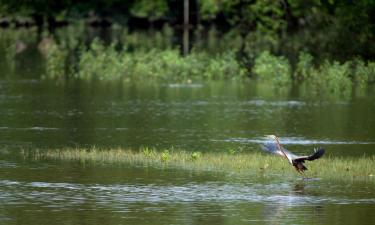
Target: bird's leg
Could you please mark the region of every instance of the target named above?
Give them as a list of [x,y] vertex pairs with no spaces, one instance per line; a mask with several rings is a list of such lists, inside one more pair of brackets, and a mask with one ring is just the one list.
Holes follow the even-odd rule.
[[304,172],[304,170],[301,170],[299,169],[297,170],[302,177],[303,180],[305,180],[309,179]]
[[295,164],[293,165],[297,172],[301,175],[303,179],[307,179],[307,177],[305,175],[303,167],[300,167],[300,164]]
[[304,175],[303,170],[300,169],[297,165],[293,165],[296,170],[299,174]]

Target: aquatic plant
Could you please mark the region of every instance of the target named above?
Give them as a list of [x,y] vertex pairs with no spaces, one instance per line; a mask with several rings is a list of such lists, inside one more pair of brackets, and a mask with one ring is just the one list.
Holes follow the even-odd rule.
[[193,152],[191,155],[191,160],[194,160],[192,161],[196,160],[201,157],[201,153],[199,152]]
[[[251,152],[235,154],[231,154],[227,152],[206,152],[202,153],[185,151],[176,149],[167,149],[159,151],[144,147],[137,151],[118,148],[114,149],[82,148],[72,148],[45,150],[23,151],[22,153],[25,158],[31,158],[37,160],[44,159],[67,160],[76,160],[83,163],[128,164],[159,167],[166,167],[193,170],[204,170],[233,173],[238,174],[248,174],[254,176],[269,176],[292,177],[299,176],[292,167],[290,167],[284,159],[259,152]],[[316,177],[329,180],[335,179],[340,180],[360,180],[375,181],[375,156],[352,158],[345,158],[324,156],[321,160],[309,163],[309,170],[305,173],[307,177]]]
[[260,78],[260,79],[267,80],[274,82],[279,85],[283,85],[287,84],[291,82],[291,67],[288,60],[282,56],[276,56],[272,55],[269,51],[264,51],[255,59],[255,63],[252,72]]
[[350,72],[351,72],[349,63],[340,64],[340,63],[336,61],[332,62],[325,60],[324,62],[318,69],[312,70],[308,80],[306,81],[313,85],[316,90],[323,92],[328,92],[326,93],[349,95],[352,90],[352,82],[350,76]]
[[46,67],[46,73],[47,74],[43,75],[43,78],[49,77],[47,78],[53,78],[55,79],[60,78],[64,78],[66,75],[67,68],[68,66],[67,62],[68,58],[68,50],[64,48],[62,48],[55,43],[51,42],[45,51]]
[[155,149],[152,149],[148,147],[143,147],[145,148],[141,148],[141,152],[147,157],[151,157],[155,155],[156,153]]
[[131,51],[149,51],[153,49],[165,50],[169,49],[173,49],[173,44],[172,46],[174,35],[174,31],[171,26],[165,25],[159,30],[149,30],[145,32],[140,32],[134,31],[130,33],[128,28],[121,27],[118,29],[121,33],[120,37],[118,38],[120,43],[125,43],[126,47]]
[[313,60],[313,56],[305,52],[300,52],[298,57],[298,61],[294,72],[294,79],[299,80],[305,80],[310,77],[314,70]]
[[352,79],[355,84],[359,85],[360,88],[364,88],[370,83],[374,83],[375,81],[375,63],[373,62],[368,62],[366,66],[366,64],[367,63],[362,60],[358,58],[350,62],[352,67],[353,72],[352,73]]
[[125,49],[121,51],[117,51],[114,44],[106,47],[98,41],[94,41],[91,45],[89,49],[81,51],[78,69],[76,77],[82,79],[93,79],[108,80],[126,78],[138,79],[141,78],[164,79],[183,81],[189,79],[221,79],[235,77],[240,77],[246,75],[246,70],[236,61],[234,53],[228,52],[212,56],[205,53],[197,53],[193,52],[184,58],[177,49],[163,50],[154,49],[150,51],[142,51],[130,52]]
[[126,70],[126,65],[124,65],[124,58],[120,53],[115,50],[115,43],[110,45],[109,47],[106,47],[101,43],[97,40],[94,40],[90,46],[90,49],[86,50],[85,49],[81,49],[80,55],[78,63],[78,70],[75,76],[76,78],[87,79],[96,78],[101,80],[105,80],[116,79],[122,77],[123,71]]
[[[350,96],[354,86],[365,90],[368,85],[375,82],[375,63],[357,59],[343,63],[326,59],[319,65],[314,65],[314,58],[309,53],[301,52],[295,66],[294,73],[288,59],[282,56],[276,56],[265,50],[257,56],[253,67],[246,67],[234,52],[229,50],[215,54],[204,51],[192,51],[188,56],[182,56],[179,50],[166,47],[165,49],[132,49],[127,46],[122,46],[114,42],[108,46],[98,40],[94,40],[88,47],[78,46],[79,41],[75,39],[57,44],[52,41],[44,51],[46,62],[46,73],[44,78],[58,79],[64,77],[73,77],[77,79],[90,80],[94,79],[101,80],[143,80],[147,79],[156,80],[165,80],[179,82],[201,80],[234,79],[248,77],[250,70],[258,78],[269,85],[280,88],[288,87],[293,79],[308,87],[309,91],[325,95],[344,96]],[[79,48],[76,51],[70,48]]]
[[161,154],[161,156],[160,157],[162,162],[167,162],[169,160],[170,156],[169,150],[164,150]]
[[342,63],[335,61],[324,60],[320,66],[315,66],[313,63],[314,58],[310,54],[301,52],[299,56],[299,59],[294,72],[294,79],[306,84],[316,92],[327,94],[325,95],[348,96],[351,94],[353,87],[356,87],[360,90],[365,90],[369,84],[375,81],[375,63],[371,62],[366,62],[358,58]]

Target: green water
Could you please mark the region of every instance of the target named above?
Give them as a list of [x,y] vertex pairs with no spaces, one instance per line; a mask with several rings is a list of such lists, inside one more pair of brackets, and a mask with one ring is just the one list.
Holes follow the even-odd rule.
[[256,151],[265,134],[277,134],[289,148],[298,152],[308,152],[315,146],[327,147],[327,154],[345,156],[371,155],[375,153],[375,98],[370,96],[344,100],[328,100],[295,95],[293,92],[277,93],[271,88],[255,82],[213,82],[189,84],[149,83],[104,83],[80,82],[62,83],[41,81],[37,79],[2,79],[0,83],[0,114],[2,118],[0,127],[1,143],[2,149],[27,148],[51,148],[71,146],[127,147],[134,148],[145,146],[161,148],[173,146],[193,151],[226,151],[230,148],[240,148],[244,151]]
[[[19,150],[71,147],[113,147],[136,148],[143,146],[162,148],[176,147],[189,151],[203,151],[219,152],[234,149],[245,152],[260,151],[259,146],[265,134],[278,134],[286,147],[297,153],[307,153],[319,146],[326,148],[326,157],[353,157],[375,155],[375,102],[374,91],[344,98],[324,97],[307,92],[297,87],[286,90],[275,89],[266,84],[253,81],[200,82],[189,84],[179,84],[167,82],[126,82],[44,81],[39,78],[44,74],[43,58],[34,45],[30,45],[25,51],[17,55],[13,65],[5,64],[6,56],[0,54],[0,224],[26,224],[30,225],[55,224],[259,224],[372,224],[375,219],[375,188],[373,183],[355,181],[337,182],[316,179],[304,180],[296,174],[295,178],[254,177],[214,171],[200,172],[162,168],[142,167],[133,165],[83,164],[76,162],[24,159]],[[4,40],[0,48],[7,48]]]
[[316,180],[303,180],[299,179],[285,180],[263,179],[251,177],[239,177],[211,172],[200,173],[194,172],[129,166],[115,167],[108,165],[83,165],[75,163],[45,162],[3,161],[1,163],[0,200],[0,224],[167,224],[297,224],[372,224],[375,218],[373,213],[375,209],[374,186],[366,183],[338,183]]
[[174,146],[193,151],[227,151],[232,148],[248,151],[259,151],[258,146],[264,134],[278,133],[286,146],[297,152],[307,152],[317,146],[326,147],[328,155],[351,157],[374,154],[375,140],[375,99],[369,95],[348,100],[331,100],[301,96],[292,92],[275,94],[265,85],[249,82],[214,82],[190,84],[150,83],[103,83],[81,82],[61,83],[42,81],[38,79],[4,79],[0,81],[0,113],[1,117],[0,134],[0,224],[216,224],[373,224],[375,205],[375,188],[372,183],[350,182],[337,183],[318,180],[303,180],[296,175],[295,179],[268,178],[245,176],[238,177],[231,174],[215,172],[196,172],[158,168],[148,168],[130,165],[114,166],[103,164],[92,165],[69,162],[23,159],[19,153],[20,149],[57,148],[68,146],[128,147],[153,146],[160,148]]

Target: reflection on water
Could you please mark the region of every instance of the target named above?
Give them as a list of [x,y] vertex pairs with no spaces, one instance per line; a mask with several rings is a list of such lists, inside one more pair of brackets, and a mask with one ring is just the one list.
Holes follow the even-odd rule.
[[[347,141],[327,140],[317,140],[311,139],[309,140],[302,137],[303,138],[295,137],[280,137],[282,141],[283,144],[294,145],[374,145],[375,147],[375,142],[359,141]],[[229,142],[250,143],[254,143],[261,144],[265,142],[266,138],[264,137],[262,138],[254,138],[256,139],[250,138],[232,138],[225,140],[221,140],[224,142]],[[215,141],[221,141],[219,140],[212,140]]]
[[[207,173],[193,173],[188,171],[170,170],[126,166],[121,168],[115,168],[108,166],[86,166],[75,163],[57,164],[50,162],[24,162],[14,163],[14,166],[1,168],[0,190],[0,221],[4,224],[15,224],[19,222],[30,224],[55,223],[80,224],[82,219],[88,224],[99,224],[104,218],[107,223],[168,224],[246,224],[251,221],[261,223],[277,224],[286,223],[310,224],[317,221],[321,224],[331,224],[332,220],[336,221],[336,216],[350,217],[357,222],[348,224],[371,224],[355,213],[360,209],[368,213],[368,217],[375,218],[371,212],[375,209],[374,187],[370,184],[353,184],[326,183],[320,180],[272,180],[250,177],[240,177],[234,178],[225,174]],[[336,210],[334,215],[330,214]],[[340,187],[345,184],[345,188]]]
[[75,146],[131,147],[148,146],[160,148],[174,146],[189,150],[210,151],[225,151],[229,148],[241,147],[251,151],[257,150],[264,134],[277,134],[282,137],[283,143],[289,145],[308,145],[312,146],[324,145],[329,155],[374,155],[375,138],[375,99],[370,96],[345,100],[329,100],[309,98],[293,93],[279,94],[272,89],[254,83],[224,82],[216,82],[185,84],[151,83],[113,83],[75,82],[59,84],[31,79],[13,80],[0,80],[0,115],[2,119],[0,126],[0,147],[11,149],[22,147],[31,148],[41,148]]
[[375,219],[375,188],[372,183],[358,182],[337,183],[317,179],[285,178],[256,178],[249,176],[238,177],[218,172],[198,172],[129,166],[92,165],[53,161],[29,161],[19,157],[18,149],[55,148],[70,146],[129,147],[149,146],[161,148],[174,146],[193,151],[225,151],[229,148],[241,148],[245,151],[259,151],[259,145],[265,134],[278,134],[285,145],[296,153],[306,151],[323,144],[329,156],[350,156],[373,155],[375,146],[375,99],[371,95],[344,101],[308,98],[294,93],[278,94],[255,83],[218,82],[194,84],[171,84],[70,82],[59,84],[30,79],[2,79],[0,85],[0,224],[176,224],[337,224],[371,224]]
[[[45,207],[60,207],[60,210],[73,205],[81,204],[83,200],[92,200],[97,203],[99,208],[103,205],[111,203],[111,207],[117,207],[121,208],[125,203],[144,202],[155,204],[179,202],[181,203],[186,202],[242,202],[253,203],[276,204],[286,206],[293,206],[323,204],[333,203],[340,204],[375,204],[375,198],[371,197],[367,198],[350,198],[331,196],[315,196],[304,190],[305,184],[301,183],[297,184],[281,183],[267,185],[250,183],[245,184],[239,183],[231,184],[215,183],[188,183],[181,186],[148,184],[147,185],[135,184],[127,184],[105,185],[95,184],[89,185],[66,183],[30,182],[31,183],[6,180],[0,180],[2,187],[1,199],[5,200],[5,204],[18,204],[28,202],[35,204],[41,204]],[[23,199],[22,203],[16,200],[21,197]]]

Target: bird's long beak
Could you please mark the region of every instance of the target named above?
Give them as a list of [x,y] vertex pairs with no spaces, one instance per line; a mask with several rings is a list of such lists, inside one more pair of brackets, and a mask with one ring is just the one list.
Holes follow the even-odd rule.
[[275,135],[266,135],[266,137],[271,138],[275,140],[279,150],[281,151],[284,156],[284,157],[288,159],[287,155],[286,154],[283,150],[281,145],[279,141],[279,138]]

